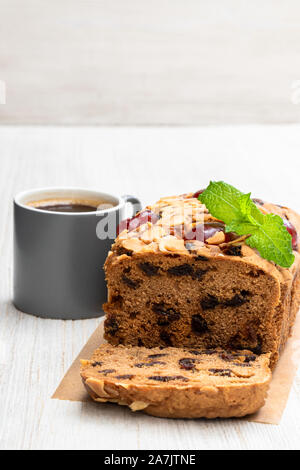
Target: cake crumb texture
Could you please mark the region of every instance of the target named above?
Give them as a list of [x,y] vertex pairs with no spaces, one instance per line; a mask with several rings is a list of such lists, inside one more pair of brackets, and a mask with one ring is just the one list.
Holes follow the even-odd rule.
[[269,367],[269,355],[263,354],[258,356],[247,350],[235,351],[225,351],[221,349],[207,350],[169,347],[163,348],[128,347],[103,344],[94,353],[91,359],[82,361],[81,376],[87,391],[94,400],[101,403],[110,402],[128,406],[133,411],[141,411],[154,416],[177,418],[192,418],[241,417],[255,412],[264,404],[271,375]]

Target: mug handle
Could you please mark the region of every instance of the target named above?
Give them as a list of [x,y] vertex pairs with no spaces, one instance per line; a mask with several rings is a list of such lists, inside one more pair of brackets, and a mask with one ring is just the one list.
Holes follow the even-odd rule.
[[140,211],[142,209],[142,205],[140,200],[137,198],[131,195],[123,195],[122,198],[123,199],[125,203],[130,203],[132,206],[132,214],[128,217],[132,217],[134,216],[136,212]]

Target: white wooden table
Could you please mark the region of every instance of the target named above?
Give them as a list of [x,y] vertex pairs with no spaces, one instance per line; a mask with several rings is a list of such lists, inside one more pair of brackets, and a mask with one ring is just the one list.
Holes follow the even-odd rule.
[[160,195],[196,190],[206,185],[210,179],[223,179],[246,191],[252,190],[256,196],[283,203],[300,211],[299,186],[300,126],[204,128],[42,128],[36,127],[0,128],[0,215],[0,274],[0,448],[7,449],[251,449],[300,449],[300,376],[295,379],[286,410],[279,426],[251,423],[240,420],[216,421],[194,420],[164,420],[151,417],[116,406],[65,402],[49,398],[69,366],[98,324],[100,319],[80,321],[58,321],[41,319],[18,312],[12,305],[12,197],[19,190],[47,185],[72,185],[85,186],[116,193],[134,193],[146,203],[156,200]]

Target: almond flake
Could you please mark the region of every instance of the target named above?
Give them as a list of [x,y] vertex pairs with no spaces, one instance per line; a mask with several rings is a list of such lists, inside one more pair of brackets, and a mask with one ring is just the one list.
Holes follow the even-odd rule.
[[223,243],[225,240],[225,236],[224,232],[220,231],[218,232],[217,232],[211,237],[206,240],[206,242],[207,244],[216,245]]
[[177,239],[176,237],[172,236],[167,236],[163,238],[162,238],[159,243],[159,247],[160,251],[165,252],[182,252],[186,253],[187,251],[184,244],[184,240],[182,239]]

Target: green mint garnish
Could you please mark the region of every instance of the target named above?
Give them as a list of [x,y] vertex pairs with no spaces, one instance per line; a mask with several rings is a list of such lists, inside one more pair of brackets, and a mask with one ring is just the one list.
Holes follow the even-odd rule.
[[235,232],[239,235],[250,235],[250,237],[245,241],[247,245],[258,250],[262,257],[279,265],[286,268],[290,267],[293,263],[295,258],[292,249],[292,237],[284,225],[283,221],[280,216],[273,214],[263,214],[257,207],[250,197],[251,193],[245,194],[223,181],[211,182],[204,192],[197,197],[207,208],[212,215],[225,223],[225,232]]

